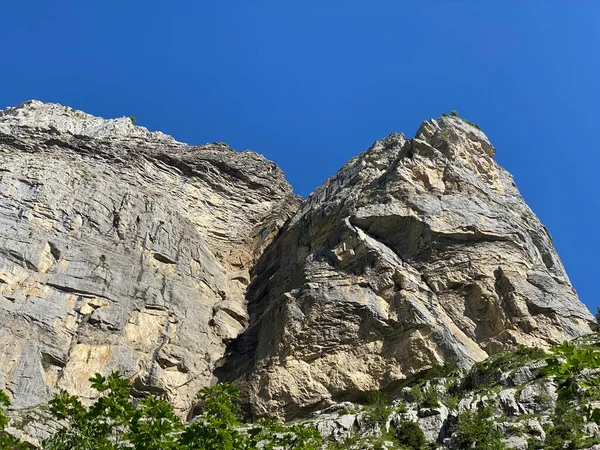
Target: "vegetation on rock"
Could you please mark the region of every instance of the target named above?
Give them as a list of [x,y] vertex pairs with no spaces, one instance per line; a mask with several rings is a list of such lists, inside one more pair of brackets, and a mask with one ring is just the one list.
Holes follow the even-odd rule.
[[[587,448],[599,442],[587,424],[600,424],[600,413],[597,402],[600,398],[600,335],[592,335],[553,348],[550,353],[537,349],[519,347],[512,351],[498,354],[474,366],[466,373],[454,365],[435,366],[415,377],[412,387],[407,385],[392,404],[383,392],[370,392],[367,406],[338,409],[338,417],[349,415],[362,418],[343,438],[322,437],[314,419],[285,424],[263,419],[253,424],[243,423],[237,402],[240,392],[234,385],[223,383],[202,389],[198,396],[198,415],[188,422],[182,421],[168,402],[155,396],[135,397],[132,383],[117,373],[105,377],[97,374],[90,380],[93,388],[101,394],[93,404],[86,406],[80,399],[63,391],[55,395],[49,405],[48,412],[58,425],[53,434],[40,444],[43,450],[279,450],[388,449],[423,450],[442,446],[447,449],[474,449],[501,450],[509,448],[507,437],[520,437],[528,449],[550,450]],[[550,414],[545,416],[506,411],[506,392],[520,399],[524,390],[540,389],[541,383],[550,383],[555,391],[553,400],[542,389],[532,397],[541,405],[543,394]],[[31,448],[6,433],[9,419],[3,408],[10,406],[9,396],[0,391],[0,449],[20,450]],[[447,410],[446,431],[439,439],[423,432],[423,418],[441,414]],[[541,367],[524,386],[506,387],[507,377],[518,376],[517,371],[523,367]],[[544,428],[529,435],[523,425],[533,420]]]
[[[132,396],[133,384],[116,372],[106,377],[97,374],[91,379],[92,387],[102,395],[88,408],[77,398],[63,391],[56,395],[50,402],[50,413],[61,425],[52,436],[42,442],[43,450],[231,450],[274,449],[315,450],[320,448],[323,439],[317,430],[310,426],[286,425],[270,421],[262,421],[250,426],[242,426],[235,401],[240,393],[235,386],[225,383],[202,389],[199,396],[202,413],[187,424],[176,416],[171,405],[165,401],[152,395],[137,400]],[[0,449],[24,449],[29,448],[7,434],[0,434]],[[0,410],[0,432],[9,422],[4,412]],[[0,392],[0,403],[8,407],[10,403],[6,394]]]
[[488,450],[503,450],[507,448],[502,441],[502,434],[495,426],[493,422],[493,412],[488,408],[483,408],[474,412],[470,411],[464,411],[458,417],[458,422],[452,436],[451,448],[458,450],[465,449]]
[[5,412],[4,413],[4,408],[10,406],[11,403],[9,397],[2,391],[0,391],[0,449],[5,450],[24,450],[28,448],[25,444],[19,442],[19,440],[10,435],[6,434],[4,430],[8,424],[8,418]]

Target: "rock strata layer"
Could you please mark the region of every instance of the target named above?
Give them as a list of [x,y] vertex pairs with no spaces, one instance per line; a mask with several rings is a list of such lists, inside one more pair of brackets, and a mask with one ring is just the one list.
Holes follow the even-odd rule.
[[464,367],[520,343],[542,347],[589,332],[594,318],[577,298],[547,232],[520,196],[509,174],[494,162],[494,149],[481,130],[451,115],[423,123],[413,140],[394,133],[353,159],[301,204],[277,166],[251,151],[237,152],[220,143],[192,147],[133,124],[129,118],[105,120],[59,105],[32,101],[0,112],[0,388],[8,391],[17,410],[44,404],[58,388],[86,398],[93,395],[87,380],[93,373],[118,370],[133,380],[137,389],[167,396],[182,416],[188,414],[199,389],[222,378],[239,383],[253,418],[272,414],[291,419],[345,400],[358,400],[371,390],[395,390],[407,379],[441,361],[452,360]]

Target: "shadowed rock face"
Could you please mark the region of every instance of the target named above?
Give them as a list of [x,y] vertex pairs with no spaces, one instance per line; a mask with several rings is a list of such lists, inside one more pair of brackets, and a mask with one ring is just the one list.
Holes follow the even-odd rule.
[[242,385],[253,417],[275,413],[288,419],[341,400],[356,399],[371,390],[392,389],[408,377],[444,360],[454,360],[464,367],[514,344],[546,346],[590,332],[593,318],[573,290],[548,233],[522,199],[510,175],[493,161],[495,150],[481,130],[454,116],[424,122],[412,141],[399,134],[392,134],[349,162],[304,202],[280,235],[258,260],[248,292],[249,328],[231,345],[229,358],[219,374]]
[[185,415],[199,389],[212,382],[214,365],[223,355],[226,345],[248,325],[244,296],[252,265],[299,203],[279,168],[254,152],[235,152],[222,143],[191,147],[160,133],[151,133],[127,119],[104,120],[63,106],[32,101],[0,113],[0,388],[9,391],[16,409],[34,406],[47,400],[58,387],[84,397],[92,395],[87,379],[96,372],[117,370],[134,379],[139,389],[167,395],[181,413]]

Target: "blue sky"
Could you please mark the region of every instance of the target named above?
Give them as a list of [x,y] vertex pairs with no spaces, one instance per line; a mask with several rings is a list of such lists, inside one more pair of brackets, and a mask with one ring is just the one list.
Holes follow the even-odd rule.
[[524,197],[550,231],[579,295],[594,312],[600,301],[597,289],[600,210],[598,179],[598,106],[600,102],[600,1],[352,1],[157,1],[0,1],[0,25],[3,35],[0,68],[0,108],[32,98],[62,103],[106,118],[133,114],[143,126],[172,134],[176,139],[195,144],[223,140],[237,149],[253,149],[280,164],[298,194],[305,196],[348,160],[376,140],[394,131],[412,136],[422,120],[454,109],[483,128],[498,150],[497,160],[512,173]]

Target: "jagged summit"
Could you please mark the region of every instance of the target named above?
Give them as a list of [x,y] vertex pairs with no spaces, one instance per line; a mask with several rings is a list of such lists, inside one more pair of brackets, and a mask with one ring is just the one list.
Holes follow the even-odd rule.
[[391,391],[428,367],[450,360],[464,367],[517,344],[543,347],[590,332],[595,319],[576,296],[552,243],[550,235],[523,200],[510,174],[494,161],[495,150],[485,134],[475,126],[455,116],[444,116],[423,123],[412,140],[396,133],[374,143],[367,151],[351,160],[306,199],[280,235],[257,262],[247,296],[250,321],[248,329],[231,345],[228,362],[218,374],[243,385],[253,417],[276,413],[289,419],[343,400],[359,399],[374,390]]
[[172,137],[161,132],[150,132],[144,127],[134,125],[129,117],[110,119],[104,119],[63,105],[35,100],[29,100],[16,107],[9,107],[4,110],[0,111],[0,132],[9,133],[13,127],[29,127],[49,130],[53,129],[61,133],[67,133],[98,138],[138,138],[176,142]]

